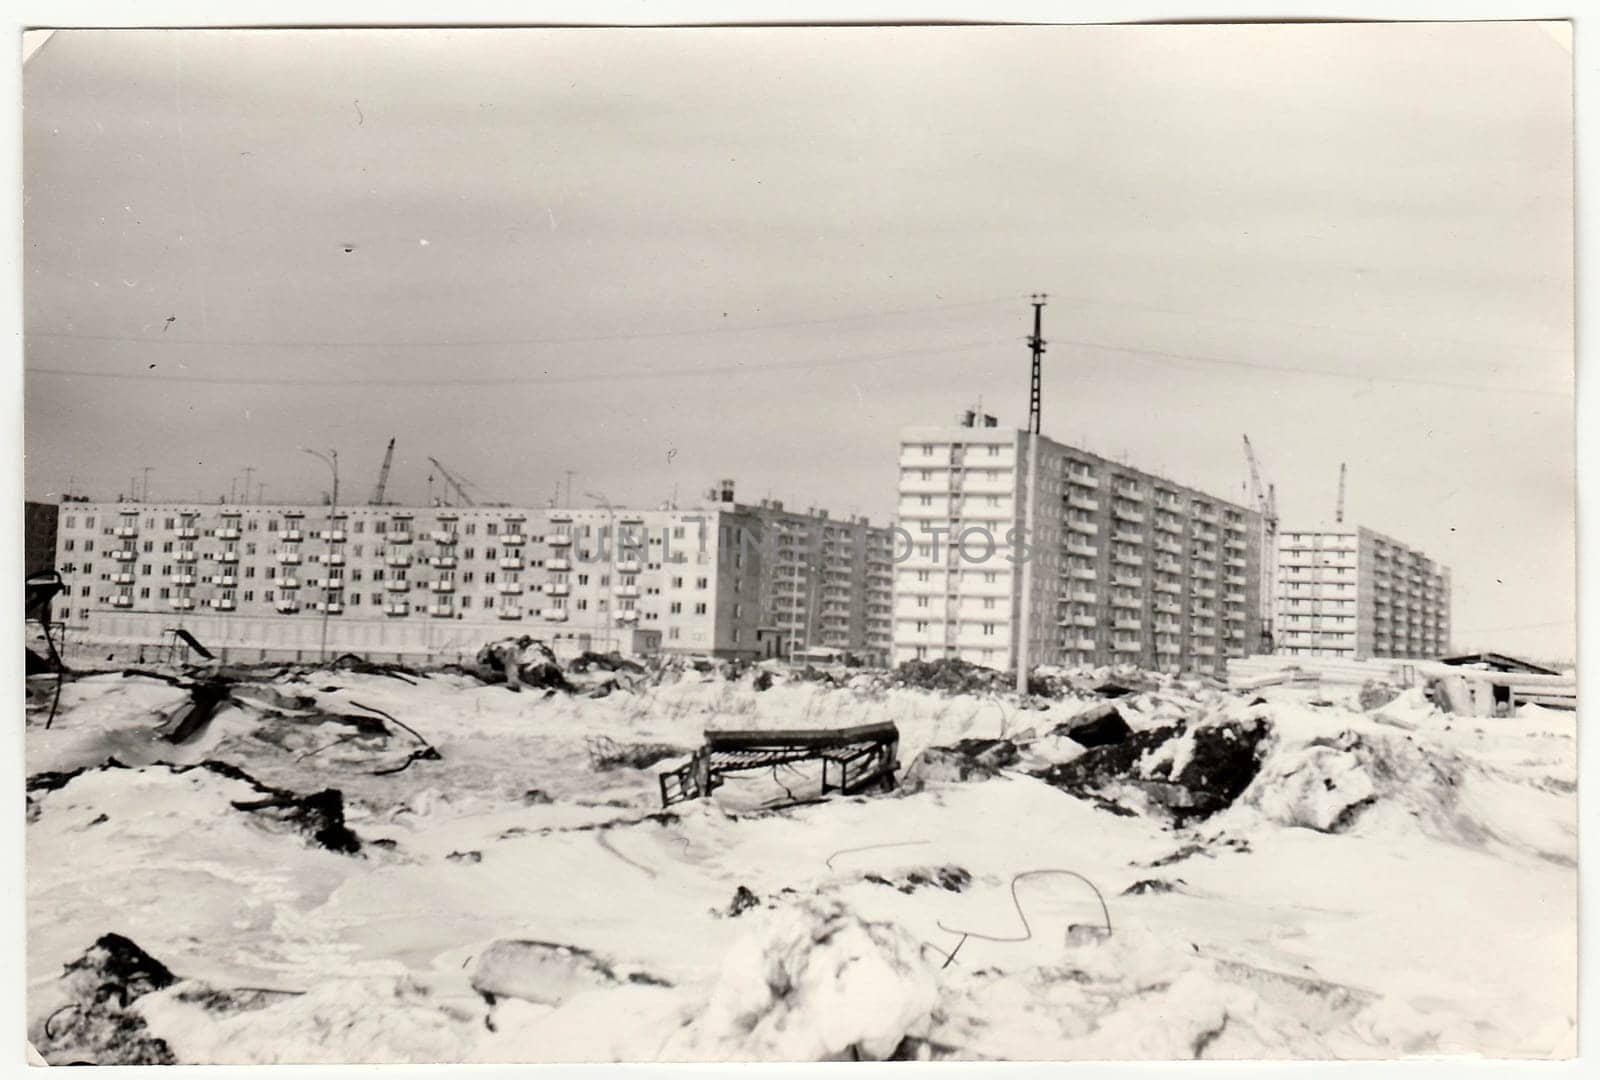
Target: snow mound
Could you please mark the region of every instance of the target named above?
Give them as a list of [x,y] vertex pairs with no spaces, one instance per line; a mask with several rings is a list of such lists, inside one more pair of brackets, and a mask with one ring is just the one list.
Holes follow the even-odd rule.
[[699,1016],[663,1048],[664,1060],[732,1060],[811,1061],[849,1059],[886,1060],[907,1036],[925,1033],[940,993],[934,971],[921,957],[918,941],[893,923],[864,921],[838,902],[811,901],[769,913],[757,927],[732,946]]
[[1403,733],[1346,730],[1338,734],[1279,746],[1240,801],[1276,823],[1326,832],[1390,833],[1403,835],[1417,830],[1440,839],[1477,847],[1494,841],[1558,861],[1570,860],[1576,852],[1569,783],[1533,761],[1518,769],[1468,757],[1441,744],[1421,742]]

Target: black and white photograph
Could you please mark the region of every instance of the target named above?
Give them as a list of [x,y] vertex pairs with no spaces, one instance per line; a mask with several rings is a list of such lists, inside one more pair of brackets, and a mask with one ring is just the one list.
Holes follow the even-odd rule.
[[1561,20],[978,23],[943,24],[60,28],[20,33],[18,334],[26,698],[13,755],[26,786],[13,947],[32,1065],[1571,1060],[1579,1047],[1574,25]]

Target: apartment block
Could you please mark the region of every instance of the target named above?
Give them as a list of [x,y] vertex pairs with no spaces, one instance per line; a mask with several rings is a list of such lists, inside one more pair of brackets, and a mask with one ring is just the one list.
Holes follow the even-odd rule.
[[1363,527],[1339,526],[1279,533],[1274,618],[1274,650],[1277,654],[1361,659],[1394,657],[1432,659],[1450,652],[1451,585],[1449,568],[1392,538]]
[[[887,583],[868,582],[867,568],[878,565],[865,522],[830,522],[825,513],[792,514],[779,505],[748,508],[733,504],[729,501],[662,509],[264,505],[75,503],[62,509],[55,561],[69,590],[62,608],[69,632],[95,640],[158,644],[169,629],[183,627],[209,646],[313,656],[351,651],[425,656],[469,652],[495,636],[524,632],[572,651],[672,652],[755,658],[822,643],[864,653],[872,648],[870,606],[887,610]],[[815,532],[817,557],[793,574],[780,537],[799,538],[806,522]],[[781,587],[794,579],[809,587],[800,627],[787,626],[789,609],[774,606]]]
[[1165,671],[1223,671],[1227,657],[1248,655],[1260,640],[1261,529],[1258,513],[1113,460],[968,413],[957,426],[905,428],[899,440],[898,541],[909,548],[896,566],[894,660],[953,656],[991,667],[1015,666],[1023,642],[1029,666],[1128,663]]

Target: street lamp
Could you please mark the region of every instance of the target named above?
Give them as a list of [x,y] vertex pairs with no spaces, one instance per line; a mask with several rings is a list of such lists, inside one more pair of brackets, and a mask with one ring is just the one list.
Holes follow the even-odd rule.
[[[332,476],[332,484],[327,522],[328,538],[326,542],[331,553],[333,543],[332,536],[334,526],[334,518],[337,510],[338,480],[337,450],[330,450],[327,454],[304,447],[298,447],[301,451],[316,457],[329,466]],[[323,593],[320,652],[322,662],[327,663],[327,647],[329,604],[329,591],[325,583]]]

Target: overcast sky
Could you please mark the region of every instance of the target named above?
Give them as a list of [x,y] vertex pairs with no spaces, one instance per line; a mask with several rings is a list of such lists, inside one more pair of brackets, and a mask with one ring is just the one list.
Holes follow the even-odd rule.
[[574,469],[573,494],[641,504],[692,496],[726,475],[742,492],[888,520],[894,505],[896,429],[946,421],[978,398],[1007,425],[1026,424],[1028,293],[1046,291],[1045,433],[1242,501],[1244,432],[1256,444],[1287,529],[1332,518],[1340,461],[1349,463],[1346,517],[1420,547],[1454,567],[1457,643],[1570,657],[1574,614],[1570,47],[1549,24],[1362,25],[1149,28],[252,32],[61,32],[25,66],[26,492],[116,496],[148,464],[152,498],[216,498],[252,468],[268,499],[317,499],[327,470],[295,446],[339,449],[343,501],[369,498],[387,439],[398,438],[391,497],[425,499],[431,454],[491,499],[542,504]]

